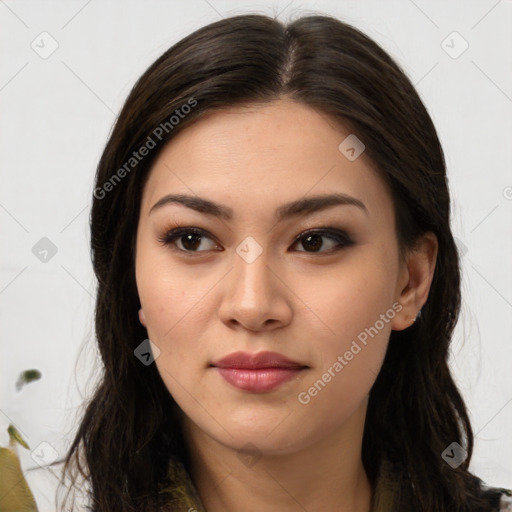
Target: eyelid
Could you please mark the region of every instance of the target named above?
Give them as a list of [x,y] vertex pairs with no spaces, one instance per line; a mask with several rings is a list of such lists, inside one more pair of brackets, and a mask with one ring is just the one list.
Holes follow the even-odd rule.
[[189,234],[191,233],[200,236],[204,238],[208,238],[217,244],[218,244],[215,238],[207,231],[201,228],[190,226],[191,227],[183,226],[176,226],[175,228],[169,229],[165,231],[163,235],[158,237],[159,242],[166,246],[173,246],[172,248],[182,253],[189,254],[199,254],[206,251],[184,251],[175,247],[173,242],[178,239],[185,234]]
[[[325,236],[326,238],[330,238],[344,244],[345,247],[355,244],[353,240],[344,229],[337,228],[330,226],[322,226],[324,227],[313,228],[303,231],[298,235],[293,243],[294,246],[297,243],[302,239],[310,235],[316,235]],[[328,250],[323,252],[329,252]]]

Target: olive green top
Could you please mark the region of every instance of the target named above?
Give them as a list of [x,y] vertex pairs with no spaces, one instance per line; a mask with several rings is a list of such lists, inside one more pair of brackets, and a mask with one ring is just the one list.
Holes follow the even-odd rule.
[[[168,493],[173,501],[169,501],[167,511],[172,512],[206,512],[197,491],[188,473],[182,463],[177,459],[172,458],[169,467],[169,473],[170,481],[176,483],[171,487],[166,488],[163,492]],[[390,512],[395,510],[394,501],[398,483],[391,478],[387,477],[386,464],[383,464],[378,478],[373,496],[372,512]],[[484,489],[492,490],[498,492],[500,496],[499,504],[497,505],[496,512],[512,512],[512,491],[501,488],[494,488],[483,486]]]

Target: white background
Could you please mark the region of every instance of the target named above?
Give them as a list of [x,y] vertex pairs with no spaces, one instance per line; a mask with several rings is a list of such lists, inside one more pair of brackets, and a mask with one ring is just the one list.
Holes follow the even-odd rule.
[[[446,154],[453,205],[453,231],[466,252],[463,261],[463,314],[457,328],[451,362],[471,414],[477,442],[471,469],[489,484],[512,487],[512,369],[512,151],[512,3],[506,0],[456,1],[268,1],[201,0],[179,1],[66,1],[56,2],[0,0],[2,62],[0,72],[0,143],[1,159],[0,218],[1,240],[0,281],[0,445],[7,444],[6,425],[15,423],[33,450],[42,442],[49,443],[62,457],[76,425],[81,404],[92,388],[98,363],[92,328],[95,284],[88,249],[88,221],[95,168],[115,117],[135,80],[165,49],[195,29],[229,15],[251,12],[278,15],[284,20],[313,12],[329,13],[362,29],[395,57],[414,82],[434,120]],[[48,469],[40,469],[27,473],[41,511],[54,510],[53,486],[57,481]],[[40,368],[44,378],[17,393],[14,386],[20,372],[29,368]],[[44,264],[31,250],[42,237],[49,237],[58,252]],[[23,469],[38,467],[27,450],[21,449]],[[31,46],[48,52],[55,39],[58,49],[44,60]],[[465,46],[464,39],[470,45],[457,59],[452,57]]]

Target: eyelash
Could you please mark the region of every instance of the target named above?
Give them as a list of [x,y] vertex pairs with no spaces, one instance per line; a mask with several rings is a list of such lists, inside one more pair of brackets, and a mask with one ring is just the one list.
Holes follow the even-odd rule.
[[[328,226],[326,227],[309,229],[303,232],[295,238],[292,247],[308,236],[316,235],[328,238],[338,243],[338,245],[326,251],[314,252],[316,251],[296,251],[308,254],[331,254],[340,250],[354,245],[354,242],[346,232],[333,227]],[[215,242],[215,239],[208,234],[205,230],[193,227],[178,227],[164,233],[164,235],[158,238],[160,243],[188,256],[195,256],[207,251],[189,251],[178,248],[174,245],[174,241],[187,234],[193,234],[199,236],[204,236]]]

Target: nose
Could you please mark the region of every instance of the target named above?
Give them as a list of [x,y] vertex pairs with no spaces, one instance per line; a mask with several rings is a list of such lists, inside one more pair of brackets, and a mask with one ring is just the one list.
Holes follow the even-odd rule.
[[278,268],[273,269],[268,265],[264,252],[255,261],[249,262],[245,260],[237,254],[234,255],[233,268],[226,276],[223,281],[221,302],[218,312],[220,319],[231,328],[244,328],[251,331],[266,331],[276,329],[290,324],[293,314],[291,303],[292,292],[286,285],[284,277],[280,275]]

